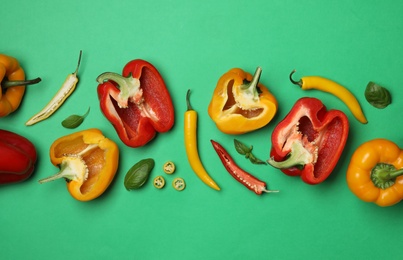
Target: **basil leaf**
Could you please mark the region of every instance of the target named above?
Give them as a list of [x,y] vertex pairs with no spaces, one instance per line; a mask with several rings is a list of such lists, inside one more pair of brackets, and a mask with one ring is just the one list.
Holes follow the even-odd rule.
[[366,88],[365,93],[365,97],[368,102],[373,106],[377,108],[382,109],[386,107],[390,104],[391,104],[391,96],[389,91],[385,88],[373,82],[369,82]]
[[148,159],[144,159],[140,161],[131,167],[127,173],[124,180],[124,185],[127,190],[139,189],[141,187],[145,184],[148,179],[149,176],[151,171],[154,167],[155,163],[153,159],[149,158]]
[[252,148],[252,147],[250,148],[248,147],[244,144],[236,139],[234,139],[234,142],[235,148],[239,154],[244,155],[245,155],[251,152]]
[[87,112],[83,115],[71,115],[62,121],[62,123],[61,123],[63,127],[71,129],[78,127],[84,121],[85,117],[89,114],[90,108],[88,108]]
[[245,155],[245,158],[249,159],[253,164],[266,164],[266,162],[261,160],[257,158],[252,154],[253,146],[251,146],[249,147],[244,144],[236,139],[234,139],[234,143],[236,151],[240,154],[243,155]]

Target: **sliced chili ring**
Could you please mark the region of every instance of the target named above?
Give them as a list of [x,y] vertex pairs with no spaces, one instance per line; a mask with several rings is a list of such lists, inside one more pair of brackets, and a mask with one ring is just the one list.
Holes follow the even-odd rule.
[[163,166],[163,170],[166,174],[170,174],[174,173],[175,169],[176,169],[175,164],[171,161],[166,162]]
[[154,187],[158,188],[159,189],[163,188],[165,185],[165,180],[162,176],[158,176],[154,178],[153,183]]
[[176,190],[181,191],[185,189],[186,185],[184,179],[180,178],[175,178],[172,183],[172,185],[175,189]]

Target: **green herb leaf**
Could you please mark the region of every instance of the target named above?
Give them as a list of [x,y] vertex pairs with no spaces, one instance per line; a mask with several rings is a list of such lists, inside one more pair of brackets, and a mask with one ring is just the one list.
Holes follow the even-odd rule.
[[63,119],[62,123],[61,123],[63,127],[71,129],[78,127],[84,121],[85,117],[89,114],[90,108],[88,108],[87,112],[83,115],[72,115],[68,117],[64,120]]
[[266,164],[266,162],[261,160],[257,158],[252,154],[253,146],[251,146],[249,147],[244,144],[236,139],[234,139],[234,143],[236,151],[240,154],[246,156],[244,157],[248,159],[254,164]]
[[140,161],[131,167],[127,173],[124,180],[124,185],[127,190],[139,189],[141,187],[145,184],[148,179],[149,176],[151,171],[154,167],[155,163],[153,159],[149,158],[148,159],[144,159]]
[[373,106],[377,108],[382,109],[386,107],[390,104],[391,104],[391,96],[389,91],[385,88],[373,82],[369,82],[366,88],[365,93],[365,97],[368,102]]

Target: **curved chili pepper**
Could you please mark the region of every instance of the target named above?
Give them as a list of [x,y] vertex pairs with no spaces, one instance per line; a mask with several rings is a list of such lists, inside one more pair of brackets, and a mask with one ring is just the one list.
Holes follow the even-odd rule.
[[239,182],[252,191],[258,195],[260,195],[264,192],[268,193],[279,192],[276,190],[266,190],[266,183],[258,179],[238,166],[231,157],[228,153],[220,144],[215,141],[211,140],[213,146],[224,166],[229,173]]
[[133,60],[126,64],[121,75],[111,72],[107,72],[103,73],[97,77],[98,86],[97,90],[101,109],[104,115],[112,124],[123,143],[131,147],[139,147],[145,145],[155,137],[157,132],[161,133],[169,131],[173,127],[174,121],[174,107],[168,90],[161,75],[153,65],[146,61],[138,59]]
[[0,117],[6,116],[15,111],[19,107],[25,92],[25,85],[32,84],[36,84],[42,80],[39,78],[32,80],[25,80],[25,75],[24,71],[17,60],[13,57],[8,56],[0,53],[0,113]]
[[37,158],[37,154],[35,146],[26,138],[22,136],[12,132],[4,130],[0,130],[0,184],[14,183],[23,181],[29,178],[32,174],[34,170]]
[[352,155],[347,171],[346,179],[349,189],[360,199],[367,202],[372,202],[383,207],[395,205],[403,199],[403,151],[398,145],[391,141],[384,139],[375,139],[361,144]]
[[198,116],[196,111],[192,109],[189,98],[190,94],[190,90],[188,90],[186,95],[187,107],[187,111],[185,112],[184,123],[184,138],[187,157],[191,167],[198,177],[206,184],[210,187],[216,190],[220,190],[220,188],[208,174],[203,166],[198,153],[197,136],[197,116]]
[[339,84],[333,81],[323,77],[317,76],[309,76],[301,78],[299,82],[292,79],[292,75],[296,72],[293,70],[289,76],[291,83],[298,85],[304,90],[314,89],[323,91],[332,94],[337,97],[346,104],[356,119],[360,122],[364,124],[368,122],[364,114],[358,101],[354,95],[347,89]]

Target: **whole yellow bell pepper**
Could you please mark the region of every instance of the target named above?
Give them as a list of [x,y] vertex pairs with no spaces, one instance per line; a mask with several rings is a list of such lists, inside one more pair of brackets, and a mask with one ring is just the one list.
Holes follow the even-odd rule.
[[278,104],[276,99],[263,84],[258,83],[262,71],[259,66],[252,78],[252,75],[238,68],[231,69],[220,78],[213,93],[213,96],[208,108],[209,115],[216,125],[219,130],[228,134],[241,134],[253,131],[263,127],[269,123],[275,115],[277,111]]
[[394,205],[403,199],[403,151],[394,143],[385,139],[375,139],[370,141],[366,142],[359,146],[352,156],[347,172],[347,184],[351,191],[358,197],[364,201],[369,202],[373,202],[382,207]]
[[2,54],[0,54],[0,117],[4,117],[17,110],[21,102],[25,92],[25,85],[32,84],[36,84],[42,80],[38,78],[31,80],[25,80],[25,73],[17,60],[13,57]]

